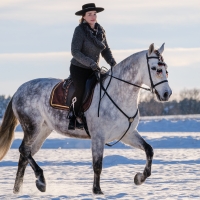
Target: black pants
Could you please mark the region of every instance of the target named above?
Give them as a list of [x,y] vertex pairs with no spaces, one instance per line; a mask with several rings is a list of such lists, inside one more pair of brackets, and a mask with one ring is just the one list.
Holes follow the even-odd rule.
[[78,115],[78,114],[81,110],[82,100],[83,102],[83,97],[85,89],[86,82],[89,77],[93,74],[93,70],[91,69],[87,69],[76,66],[72,64],[70,66],[70,71],[72,79],[74,83],[75,88],[75,92],[73,96],[77,98],[77,102],[75,104],[75,114]]

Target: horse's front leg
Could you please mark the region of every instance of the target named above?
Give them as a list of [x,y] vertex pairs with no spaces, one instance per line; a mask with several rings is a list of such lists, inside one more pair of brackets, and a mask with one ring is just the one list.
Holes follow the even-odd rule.
[[122,140],[122,142],[133,147],[138,148],[145,151],[146,155],[146,165],[144,170],[143,173],[137,173],[135,176],[134,181],[136,185],[141,185],[146,179],[148,177],[151,175],[151,170],[153,155],[153,148],[141,137],[137,131],[138,130],[134,130],[134,132],[130,133],[127,134]]
[[100,176],[102,169],[102,163],[104,147],[104,140],[100,137],[102,136],[96,136],[92,138],[92,150],[93,164],[94,176],[93,189],[93,193],[96,194],[103,194],[100,187]]

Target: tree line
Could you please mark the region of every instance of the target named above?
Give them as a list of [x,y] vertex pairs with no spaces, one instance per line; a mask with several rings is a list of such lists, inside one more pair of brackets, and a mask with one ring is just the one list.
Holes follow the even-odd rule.
[[0,95],[0,118],[2,118],[5,112],[6,108],[8,104],[11,99],[10,95],[9,97],[5,97],[5,95]]
[[183,89],[174,97],[170,97],[173,99],[166,102],[160,102],[156,100],[156,96],[147,92],[141,92],[140,96],[139,105],[140,115],[143,116],[148,116],[169,115],[177,115],[196,114],[200,114],[200,89]]
[[[172,94],[172,100],[171,100],[167,102],[160,102],[156,100],[156,96],[152,94],[149,92],[143,91],[140,93],[139,106],[140,115],[143,116],[149,116],[170,115],[177,115],[196,114],[200,114],[200,89],[182,89],[174,98]],[[2,118],[5,112],[6,108],[8,104],[11,99],[11,97],[5,97],[5,95],[0,95],[0,118]]]

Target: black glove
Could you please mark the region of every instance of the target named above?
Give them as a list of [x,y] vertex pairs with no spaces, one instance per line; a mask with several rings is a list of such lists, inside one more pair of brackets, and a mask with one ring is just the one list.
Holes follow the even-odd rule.
[[100,68],[96,62],[91,65],[90,66],[93,71],[95,71],[99,72],[100,70]]
[[109,61],[109,65],[112,67],[116,65],[117,64],[114,58]]

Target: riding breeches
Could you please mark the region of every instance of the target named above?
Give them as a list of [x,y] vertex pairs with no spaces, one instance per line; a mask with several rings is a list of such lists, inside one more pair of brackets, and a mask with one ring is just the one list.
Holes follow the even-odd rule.
[[72,64],[70,66],[70,73],[74,84],[75,90],[73,97],[75,97],[77,98],[77,102],[75,104],[75,108],[74,108],[76,116],[77,115],[78,115],[81,110],[82,100],[83,102],[83,97],[85,89],[86,82],[88,78],[92,75],[93,71],[92,69],[87,69],[76,66]]

